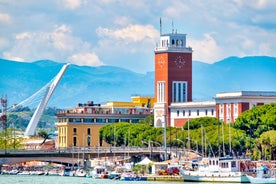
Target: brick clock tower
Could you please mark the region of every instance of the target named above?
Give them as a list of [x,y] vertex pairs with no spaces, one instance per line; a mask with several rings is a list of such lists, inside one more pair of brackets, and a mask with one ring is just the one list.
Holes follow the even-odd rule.
[[172,33],[164,34],[160,34],[160,41],[158,45],[155,49],[155,93],[154,116],[154,123],[155,127],[160,127],[164,125],[163,123],[166,122],[166,126],[171,126],[170,115],[170,108],[171,103],[178,102],[185,102],[192,101],[192,48],[186,46],[186,34],[180,34],[172,31]]

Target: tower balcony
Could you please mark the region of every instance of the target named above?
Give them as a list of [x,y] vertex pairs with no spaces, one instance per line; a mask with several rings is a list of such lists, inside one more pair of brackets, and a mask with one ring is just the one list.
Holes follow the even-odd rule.
[[177,52],[192,53],[193,51],[191,47],[186,47],[176,46],[172,45],[174,46],[157,47],[155,49],[155,53],[162,52]]

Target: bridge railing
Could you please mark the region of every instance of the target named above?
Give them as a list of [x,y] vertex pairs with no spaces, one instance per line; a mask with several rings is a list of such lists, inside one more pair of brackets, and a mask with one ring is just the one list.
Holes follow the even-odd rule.
[[0,153],[1,155],[6,154],[30,154],[49,153],[49,152],[53,153],[57,152],[55,153],[113,153],[132,152],[160,152],[164,151],[162,147],[116,147],[112,146],[114,147],[80,147],[64,148],[60,148],[48,150],[28,149],[5,149],[7,150],[0,149]]

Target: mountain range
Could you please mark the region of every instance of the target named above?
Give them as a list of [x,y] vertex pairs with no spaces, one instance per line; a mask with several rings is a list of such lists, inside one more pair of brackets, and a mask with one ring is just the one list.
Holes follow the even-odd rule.
[[[132,71],[117,67],[111,66],[102,66],[98,67],[80,66],[71,64],[65,73],[55,91],[48,105],[59,108],[67,108],[74,107],[79,103],[84,103],[91,100],[95,103],[103,103],[109,101],[131,101],[131,95],[139,95],[154,96],[154,71],[147,72],[146,74],[136,73]],[[193,101],[211,100],[217,92],[236,91],[276,91],[276,57],[260,56],[240,57],[230,57],[212,64],[208,64],[198,61],[193,61]],[[8,106],[19,103],[29,97],[45,85],[56,76],[64,63],[61,63],[48,60],[43,60],[32,62],[19,62],[8,60],[0,59],[1,68],[0,77],[0,96],[8,98]]]

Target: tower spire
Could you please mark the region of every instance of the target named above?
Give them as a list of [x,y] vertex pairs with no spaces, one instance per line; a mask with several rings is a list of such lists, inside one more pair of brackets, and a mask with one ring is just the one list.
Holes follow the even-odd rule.
[[160,16],[160,35],[162,35],[162,21]]

